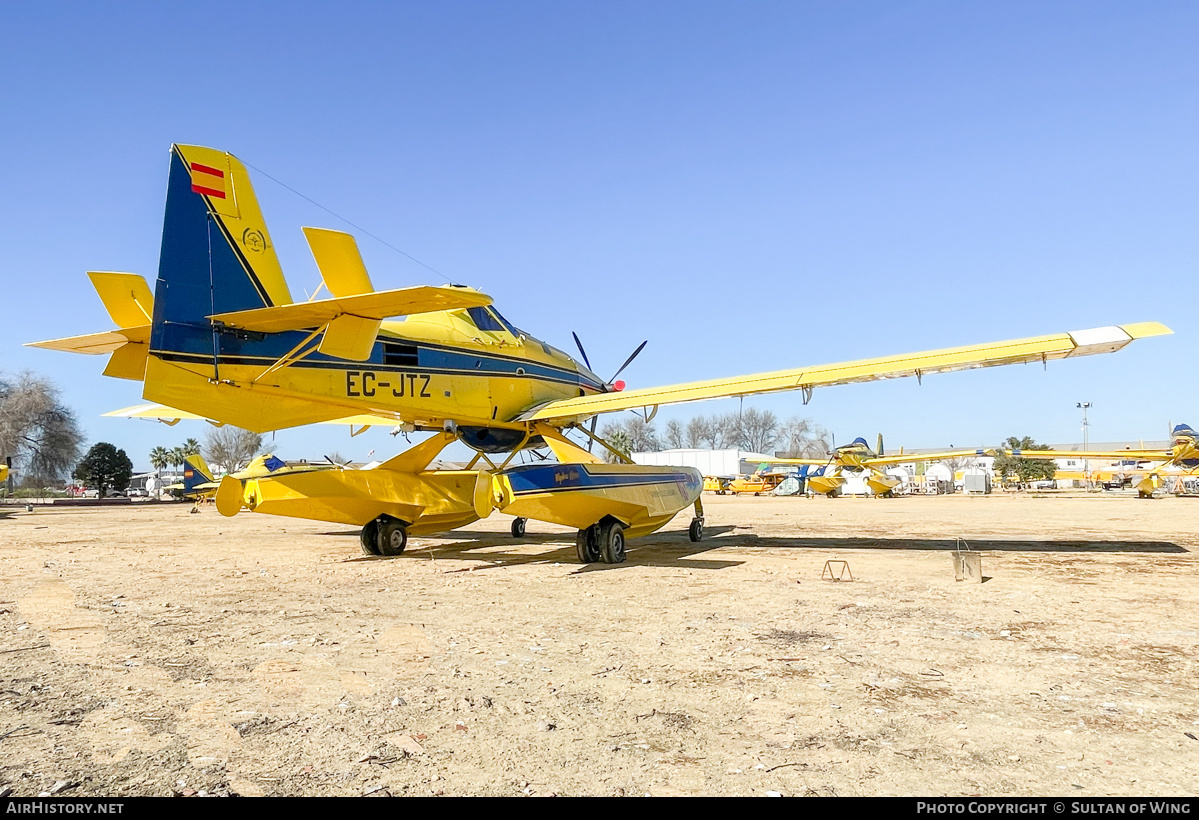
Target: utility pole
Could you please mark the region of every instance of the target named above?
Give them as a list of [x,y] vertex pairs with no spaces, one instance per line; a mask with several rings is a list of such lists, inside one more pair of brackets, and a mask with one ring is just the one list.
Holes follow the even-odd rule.
[[[1089,450],[1089,438],[1088,434],[1089,422],[1087,416],[1088,409],[1092,406],[1092,402],[1080,402],[1076,404],[1076,408],[1081,409],[1083,417],[1082,425],[1083,441],[1083,447],[1084,451]],[[1092,489],[1091,475],[1089,468],[1089,459],[1084,459],[1084,478],[1087,490]]]

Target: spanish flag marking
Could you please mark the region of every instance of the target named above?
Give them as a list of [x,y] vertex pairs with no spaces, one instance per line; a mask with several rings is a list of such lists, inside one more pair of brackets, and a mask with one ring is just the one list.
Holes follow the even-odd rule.
[[221,199],[226,199],[226,183],[224,171],[194,162],[191,166],[192,186],[193,192]]

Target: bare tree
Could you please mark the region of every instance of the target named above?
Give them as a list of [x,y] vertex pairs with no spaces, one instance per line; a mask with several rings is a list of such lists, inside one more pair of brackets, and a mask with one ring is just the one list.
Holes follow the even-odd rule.
[[670,420],[666,426],[666,444],[668,448],[677,449],[687,447],[683,426],[678,420]]
[[57,387],[47,379],[26,370],[14,380],[0,379],[0,456],[12,456],[20,471],[26,472],[26,483],[43,486],[68,475],[78,458],[83,436],[72,411],[61,403]]
[[807,419],[791,417],[782,424],[777,443],[780,450],[776,453],[782,457],[799,458],[823,458],[832,451],[829,431]]
[[738,414],[732,416],[729,423],[733,440],[741,447],[752,452],[765,453],[772,449],[778,436],[779,423],[777,417],[770,411],[760,411],[754,408],[749,408]]
[[707,418],[701,415],[692,418],[686,425],[686,442],[688,447],[693,448],[699,448],[709,440],[709,423]]
[[246,430],[226,425],[207,432],[203,455],[210,465],[219,465],[229,472],[234,472],[243,469],[262,448],[262,435]]
[[693,447],[700,447],[705,445],[710,449],[724,449],[730,441],[730,421],[736,418],[734,414],[724,415],[715,415],[709,416],[699,416],[691,420],[687,426],[688,444]]

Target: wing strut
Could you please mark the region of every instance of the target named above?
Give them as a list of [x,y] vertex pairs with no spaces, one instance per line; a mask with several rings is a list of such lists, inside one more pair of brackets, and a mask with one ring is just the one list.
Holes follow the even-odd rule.
[[326,328],[322,326],[314,330],[286,354],[278,359],[250,382],[254,384],[271,373],[302,359],[314,352],[318,348],[314,347],[307,350],[301,350]]

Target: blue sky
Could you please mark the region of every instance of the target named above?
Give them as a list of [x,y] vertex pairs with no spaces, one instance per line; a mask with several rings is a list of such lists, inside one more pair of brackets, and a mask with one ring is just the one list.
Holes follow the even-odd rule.
[[[1192,3],[689,2],[556,2],[87,4],[5,3],[1,143],[7,158],[0,235],[5,267],[0,371],[35,370],[56,380],[92,442],[111,440],[144,468],[150,448],[204,435],[203,423],[174,426],[99,418],[102,412],[140,402],[139,384],[101,377],[104,359],[22,348],[22,342],[108,329],[108,317],[84,277],[86,270],[123,270],[156,276],[169,144],[180,141],[223,148],[456,281],[485,290],[512,322],[566,350],[576,330],[601,376],[610,374],[644,338],[650,344],[623,376],[632,388],[1145,320],[1168,323],[1176,335],[1142,341],[1115,355],[1064,362],[818,390],[807,408],[796,393],[746,400],[781,416],[803,415],[835,432],[838,442],[883,431],[889,446],[991,445],[1012,434],[1061,443],[1081,438],[1077,401],[1091,401],[1091,441],[1164,437],[1168,423],[1195,419],[1197,385],[1184,369],[1199,337],[1189,298],[1198,254],[1199,7]],[[255,184],[294,294],[320,281],[299,228],[348,226],[263,176]],[[355,437],[323,427],[279,432],[274,449],[286,457],[390,455],[399,444],[379,430]],[[358,236],[377,288],[446,281],[386,246]],[[658,421],[737,409],[728,400],[661,409]]]

